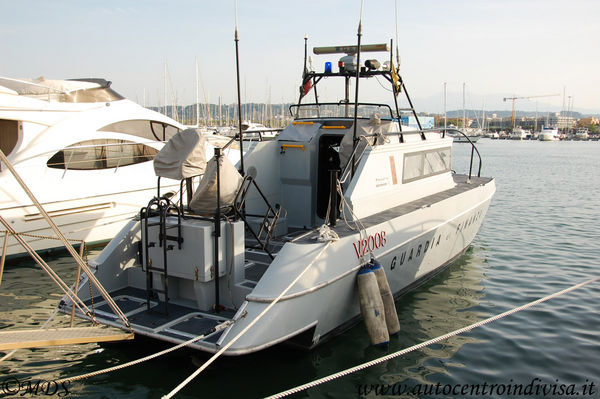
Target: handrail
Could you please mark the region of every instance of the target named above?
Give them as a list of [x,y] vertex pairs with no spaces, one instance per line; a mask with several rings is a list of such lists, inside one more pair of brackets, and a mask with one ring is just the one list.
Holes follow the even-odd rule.
[[[334,106],[338,107],[344,105],[350,105],[343,100],[338,102],[316,103],[294,104],[290,105],[288,108],[291,116],[296,118],[297,113],[293,113],[292,109],[296,109],[297,111],[303,108],[315,107],[320,108],[328,106]],[[385,109],[387,108],[389,111],[389,116],[393,118],[393,114],[392,110],[390,106],[386,104],[374,103],[367,103],[359,102],[358,105],[361,106],[379,107]],[[321,116],[317,118],[311,118],[307,117],[298,119],[308,119],[337,118],[343,118],[347,119],[347,117],[341,116],[325,117]],[[368,118],[368,116],[363,117],[358,118]]]
[[[358,145],[356,145],[353,150],[349,157],[349,159],[342,172],[340,176],[339,180],[341,184],[345,183],[352,169],[351,165],[353,159],[355,159],[355,163],[361,159],[367,146],[362,147],[362,151],[358,157],[355,156],[358,149]],[[370,137],[376,135],[363,135],[359,137],[359,140],[365,137]],[[367,143],[368,146],[368,140]]]
[[482,164],[481,156],[478,150],[475,145],[465,133],[457,129],[443,129],[442,128],[444,136],[447,131],[457,132],[459,133],[466,138],[471,145],[471,154],[469,172],[469,179],[470,179],[472,175],[472,171],[473,161],[474,152],[476,152],[479,159],[479,163],[478,168],[477,177],[480,177],[480,175]]

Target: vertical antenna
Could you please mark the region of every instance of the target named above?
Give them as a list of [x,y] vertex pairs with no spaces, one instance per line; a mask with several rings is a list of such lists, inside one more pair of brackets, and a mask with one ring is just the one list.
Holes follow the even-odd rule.
[[397,67],[399,71],[400,64],[399,49],[398,45],[399,41],[398,34],[398,24],[397,5],[397,0],[395,2],[395,30],[396,38],[395,36],[396,42],[396,51]]
[[240,172],[243,177],[244,175],[243,150],[243,137],[242,126],[241,103],[240,74],[239,63],[239,36],[238,32],[237,9],[237,0],[234,1],[235,11],[235,33],[234,35],[236,54],[237,85],[238,107],[238,123],[239,129],[238,136],[239,134],[240,156]]
[[364,0],[361,0],[360,16],[359,21],[357,36],[358,37],[357,44],[357,51],[356,74],[355,99],[354,110],[353,138],[353,146],[352,169],[351,167],[352,176],[354,176],[355,170],[355,162],[357,142],[358,140],[356,136],[357,130],[357,123],[358,101],[359,86],[360,68],[360,51],[362,31],[362,16],[363,6]]
[[309,35],[305,34],[304,39],[304,74],[308,73],[307,64],[307,46],[308,36]]

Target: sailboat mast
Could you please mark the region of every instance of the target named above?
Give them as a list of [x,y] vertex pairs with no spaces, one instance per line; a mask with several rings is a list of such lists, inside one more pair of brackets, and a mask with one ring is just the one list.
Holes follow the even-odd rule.
[[200,119],[199,92],[199,75],[197,57],[195,59],[195,64],[196,84],[196,128],[200,128]]
[[463,131],[467,132],[466,131],[466,118],[465,99],[465,91],[466,83],[463,83],[463,92],[462,96],[463,114]]
[[163,101],[164,107],[164,111],[163,113],[167,116],[168,116],[167,111],[167,63],[165,59],[164,64],[164,103]]
[[447,82],[444,82],[443,86],[444,100],[444,134],[445,134],[447,127]]

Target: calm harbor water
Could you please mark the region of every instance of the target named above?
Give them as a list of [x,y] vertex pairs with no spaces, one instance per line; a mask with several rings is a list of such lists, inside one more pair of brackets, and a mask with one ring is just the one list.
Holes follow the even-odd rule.
[[[497,191],[482,228],[469,250],[449,268],[396,303],[403,329],[386,350],[371,347],[364,326],[359,324],[345,334],[309,353],[279,348],[240,358],[222,358],[194,380],[176,398],[249,398],[264,397],[422,342],[600,275],[600,142],[573,142],[501,141],[484,139],[477,144],[483,158],[482,175],[496,177]],[[600,281],[565,295],[440,343],[308,390],[292,397],[305,398],[398,397],[401,389],[409,389],[402,397],[561,397],[600,398]],[[17,351],[11,358],[0,363],[0,385],[10,379],[53,380],[81,374],[139,358],[164,347],[150,341],[114,345],[86,345]],[[180,350],[164,357],[113,373],[74,383],[67,397],[112,398],[158,398],[167,393],[196,369],[208,356],[189,350]],[[60,298],[56,288],[32,261],[18,261],[7,266],[0,290],[0,329],[37,326],[45,321]],[[71,282],[75,277],[75,264],[64,254],[49,256],[49,262]],[[454,144],[454,170],[466,170],[470,149],[467,145]],[[387,386],[391,387],[386,396],[376,395]]]

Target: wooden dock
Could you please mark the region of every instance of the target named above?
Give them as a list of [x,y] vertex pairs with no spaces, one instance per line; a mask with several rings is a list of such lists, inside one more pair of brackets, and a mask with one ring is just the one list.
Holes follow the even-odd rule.
[[9,331],[0,331],[0,350],[6,350],[26,348],[33,348],[62,345],[105,342],[127,340],[133,339],[135,334],[117,329],[97,326],[99,327],[81,327],[50,329],[21,330]]

